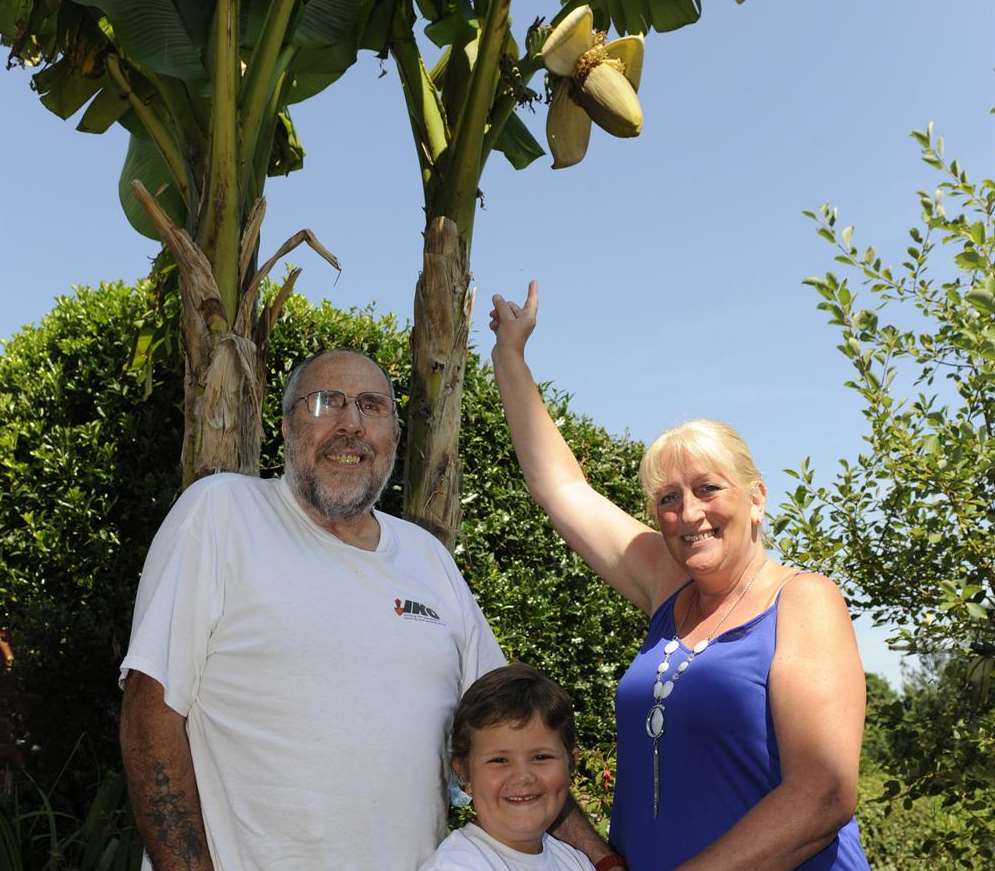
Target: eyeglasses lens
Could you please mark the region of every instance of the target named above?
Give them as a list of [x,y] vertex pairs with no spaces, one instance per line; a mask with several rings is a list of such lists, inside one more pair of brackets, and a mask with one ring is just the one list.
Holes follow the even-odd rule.
[[352,397],[338,391],[326,390],[309,394],[306,398],[307,409],[313,416],[318,417],[334,415],[342,411],[349,400],[354,401],[358,409],[363,415],[371,417],[384,417],[389,416],[392,410],[392,402],[389,396],[373,392],[364,392]]

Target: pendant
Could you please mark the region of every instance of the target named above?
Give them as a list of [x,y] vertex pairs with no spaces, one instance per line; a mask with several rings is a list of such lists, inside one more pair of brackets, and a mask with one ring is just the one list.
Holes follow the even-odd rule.
[[655,704],[650,708],[646,718],[646,733],[655,741],[662,735],[664,728],[664,707],[660,704]]

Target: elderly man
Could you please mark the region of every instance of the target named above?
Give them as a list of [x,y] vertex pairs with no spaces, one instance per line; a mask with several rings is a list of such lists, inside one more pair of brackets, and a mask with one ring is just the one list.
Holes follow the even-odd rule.
[[310,357],[291,374],[283,400],[286,476],[269,480],[222,473],[197,482],[183,494],[165,520],[150,549],[138,592],[130,646],[121,668],[125,689],[120,732],[132,803],[148,851],[143,868],[291,871],[330,869],[415,870],[445,834],[446,737],[455,703],[477,676],[505,662],[492,633],[448,553],[433,537],[416,526],[373,509],[393,467],[399,432],[390,382],[376,364],[355,352],[334,351]]

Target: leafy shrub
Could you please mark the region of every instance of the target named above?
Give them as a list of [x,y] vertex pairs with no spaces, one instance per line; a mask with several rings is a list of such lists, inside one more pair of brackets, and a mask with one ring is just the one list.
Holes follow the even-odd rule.
[[995,744],[995,585],[993,581],[995,501],[995,328],[995,178],[972,181],[957,161],[943,158],[943,143],[930,126],[912,133],[925,163],[940,176],[937,184],[917,193],[920,222],[909,230],[908,247],[892,266],[871,246],[857,245],[854,226],[842,226],[837,209],[827,204],[808,214],[817,224],[817,233],[836,248],[834,259],[845,271],[807,279],[842,340],[838,347],[854,367],[847,385],[861,396],[868,428],[864,448],[855,458],[841,459],[834,482],[820,486],[808,461],[790,473],[800,481],[773,522],[779,545],[791,561],[818,568],[841,582],[851,602],[878,623],[897,623],[893,647],[938,658],[922,682],[882,709],[889,794],[909,809],[922,797],[942,797],[942,808],[964,823],[945,837],[919,838],[924,854],[969,868],[974,860],[989,868],[995,857],[995,776],[992,761]]
[[181,430],[179,369],[175,359],[164,358],[154,373],[155,394],[146,402],[143,382],[125,373],[135,327],[150,303],[147,290],[108,285],[96,290],[81,289],[76,299],[62,298],[39,327],[27,327],[7,343],[0,361],[0,410],[4,423],[0,439],[0,626],[10,627],[17,657],[12,674],[32,698],[28,743],[42,747],[32,764],[45,780],[61,768],[82,731],[89,735],[87,746],[100,760],[115,760],[116,664],[128,642],[130,604],[147,544],[174,497],[178,481],[175,461]]

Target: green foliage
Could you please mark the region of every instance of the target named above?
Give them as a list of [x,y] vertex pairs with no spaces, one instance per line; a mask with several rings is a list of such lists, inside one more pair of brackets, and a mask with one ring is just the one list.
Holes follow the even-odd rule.
[[995,181],[972,182],[956,161],[944,161],[942,139],[935,139],[931,126],[913,133],[925,162],[943,176],[934,194],[920,190],[921,225],[909,230],[910,244],[900,268],[887,266],[873,247],[857,248],[852,225],[840,228],[837,210],[827,205],[807,215],[818,223],[817,233],[838,248],[835,260],[858,276],[869,299],[860,301],[846,278],[831,272],[805,280],[822,297],[819,306],[841,332],[840,351],[853,363],[854,377],[846,384],[863,398],[867,448],[853,461],[844,460],[832,486],[818,485],[808,461],[790,472],[799,482],[772,525],[786,558],[821,570],[842,582],[854,607],[869,612],[876,623],[896,622],[895,648],[943,657],[943,665],[932,670],[934,687],[919,687],[885,708],[890,750],[883,762],[894,777],[889,794],[910,802],[942,795],[942,806],[964,820],[963,836],[922,841],[926,856],[955,856],[954,850],[985,858],[995,840],[995,825],[990,810],[994,797],[990,762],[995,741],[991,679],[995,664],[995,320]]
[[860,780],[857,812],[861,834],[861,840],[871,868],[877,871],[933,871],[958,868],[979,871],[990,868],[989,861],[976,853],[967,837],[962,815],[944,807],[941,798],[928,796],[890,800],[882,797],[892,776],[876,766],[866,766]]
[[613,741],[609,744],[579,750],[577,767],[574,772],[572,792],[580,806],[602,838],[608,841],[611,809],[613,800],[616,765],[615,745]]
[[0,415],[5,423],[0,436],[0,624],[11,628],[17,657],[14,674],[33,699],[29,743],[42,745],[39,772],[45,778],[61,766],[81,731],[90,734],[99,758],[114,759],[116,661],[126,646],[130,627],[129,603],[147,544],[172,501],[179,483],[175,464],[151,459],[176,456],[182,427],[179,370],[174,362],[160,364],[153,373],[156,401],[143,401],[144,383],[124,372],[131,350],[129,337],[151,303],[145,286],[133,291],[118,285],[104,285],[98,290],[80,289],[75,299],[62,298],[38,328],[28,327],[7,343],[0,361]]
[[[127,371],[136,323],[151,323],[151,288],[107,285],[62,299],[38,327],[26,327],[8,343],[0,360],[0,412],[5,422],[0,444],[0,622],[12,630],[17,658],[12,676],[35,697],[28,741],[42,747],[31,763],[39,778],[52,778],[81,732],[87,732],[94,757],[110,766],[116,759],[117,666],[127,645],[132,605],[145,550],[180,487],[178,456],[182,431],[180,362],[173,329],[139,330],[143,343],[161,343],[149,370]],[[463,418],[464,526],[456,556],[510,657],[524,659],[549,672],[575,695],[582,739],[587,744],[613,740],[613,685],[644,632],[645,619],[602,584],[565,548],[527,494],[513,455],[494,383],[474,356],[468,366]],[[370,310],[345,312],[292,297],[272,338],[268,384],[275,385],[265,399],[262,475],[278,474],[282,466],[279,426],[279,388],[293,363],[320,347],[350,346],[374,355],[396,380],[403,414],[408,396],[408,338],[391,317],[376,319]],[[614,499],[636,511],[641,505],[634,474],[641,447],[569,414],[565,397],[554,397],[555,412],[593,480]],[[382,503],[387,511],[400,512],[402,491],[398,468]],[[63,782],[82,797],[90,786]]]
[[[76,129],[100,134],[117,121],[133,135],[123,174],[121,197],[126,217],[138,232],[155,239],[159,237],[127,185],[138,177],[153,194],[165,190],[169,214],[181,226],[190,222],[199,208],[199,190],[207,185],[210,136],[215,135],[216,101],[236,103],[242,128],[236,146],[242,171],[239,184],[244,210],[262,193],[266,175],[284,174],[302,167],[302,155],[286,106],[312,96],[339,78],[356,60],[358,49],[371,40],[382,45],[385,35],[367,31],[384,29],[382,18],[370,22],[375,0],[244,0],[240,5],[239,48],[245,68],[234,95],[217,86],[214,54],[215,5],[189,0],[0,0],[0,39],[11,48],[11,60],[32,66],[45,65],[33,78],[43,104],[65,120],[90,103]],[[226,114],[237,110],[233,105],[224,107]]]
[[599,29],[608,30],[609,22],[620,35],[631,34],[644,34],[654,30],[658,32],[669,32],[697,22],[701,14],[700,0],[571,0],[564,4],[564,10],[570,10],[586,2],[595,13],[595,23]]
[[[907,682],[902,695],[894,691],[885,680],[873,674],[867,674],[867,712],[863,742],[857,814],[863,843],[871,867],[883,871],[931,871],[936,868],[990,868],[990,857],[984,848],[991,835],[991,807],[995,802],[988,762],[979,755],[980,747],[967,748],[970,756],[947,757],[943,750],[952,735],[966,726],[956,710],[956,696],[963,684],[935,662]],[[934,777],[928,790],[915,786],[904,788],[901,781],[923,783],[914,770],[937,764],[948,767],[947,775],[958,768],[978,785],[973,810],[958,803],[957,792],[944,795],[941,777]],[[982,782],[987,772],[988,786]]]
[[[92,787],[93,796],[82,819],[61,806],[57,783],[47,791],[29,778],[22,778],[10,792],[0,797],[0,867],[8,871],[137,871],[142,861],[142,846],[131,811],[124,777],[116,771],[107,771]],[[72,755],[66,766],[68,770],[73,760]]]
[[[473,357],[467,370],[461,450],[464,463],[462,536],[455,554],[509,658],[525,661],[548,673],[573,695],[581,744],[612,743],[614,736],[613,694],[615,686],[645,633],[645,617],[599,580],[557,535],[526,492],[509,439],[495,385]],[[613,439],[587,419],[570,414],[565,396],[545,387],[553,415],[593,484],[611,499],[634,513],[641,511],[642,501],[636,473],[643,446],[627,439]]]

